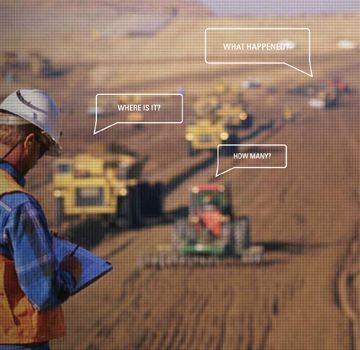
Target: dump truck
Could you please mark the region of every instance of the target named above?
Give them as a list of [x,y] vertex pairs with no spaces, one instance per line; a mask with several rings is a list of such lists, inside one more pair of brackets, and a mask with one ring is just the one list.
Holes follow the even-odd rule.
[[188,143],[188,152],[189,156],[195,156],[200,152],[205,150],[209,150],[215,152],[219,144],[222,144],[231,140],[231,136],[228,131],[227,131],[223,122],[214,120],[214,118],[206,118],[195,116],[192,122],[187,125],[185,138]]
[[190,191],[190,204],[187,217],[182,219],[178,219],[173,225],[171,245],[158,247],[158,251],[141,257],[138,262],[140,266],[150,266],[155,265],[159,267],[181,264],[189,265],[196,264],[212,264],[220,262],[224,258],[235,258],[241,262],[254,263],[259,263],[262,259],[264,250],[262,246],[255,246],[251,244],[250,225],[249,218],[244,216],[236,217],[233,212],[229,187],[221,184],[203,184],[205,185],[193,186]]
[[227,95],[236,95],[240,94],[240,86],[237,84],[232,83],[228,83],[221,81],[218,82],[212,86],[212,90],[210,90],[214,93],[222,96]]
[[230,129],[243,128],[251,128],[253,121],[253,116],[245,110],[242,105],[236,104],[237,105],[225,103],[216,111],[216,117],[222,120],[226,127]]
[[198,98],[195,104],[194,108],[197,115],[213,115],[221,106],[220,98],[218,96],[214,95],[209,95]]
[[55,205],[55,219],[57,225],[73,217],[87,217],[96,216],[119,226],[136,227],[142,225],[146,217],[160,217],[162,213],[162,185],[158,183],[152,185],[148,183],[138,181],[144,162],[133,155],[122,153],[108,154],[96,154],[89,152],[77,154],[73,157],[63,157],[55,161],[53,175],[53,190]]

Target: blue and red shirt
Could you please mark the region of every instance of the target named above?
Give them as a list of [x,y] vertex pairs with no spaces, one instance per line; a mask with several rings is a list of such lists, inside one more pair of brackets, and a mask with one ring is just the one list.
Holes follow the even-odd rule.
[[[52,246],[52,235],[49,231],[46,219],[43,211],[37,200],[30,195],[22,192],[15,192],[6,194],[0,197],[0,254],[14,261],[17,274],[21,288],[36,310],[41,310],[54,307],[64,302],[70,295],[75,286],[75,281],[70,272],[60,270],[58,262],[54,254]],[[0,164],[0,170],[6,171],[21,187],[25,187],[25,179],[12,165],[3,161]]]

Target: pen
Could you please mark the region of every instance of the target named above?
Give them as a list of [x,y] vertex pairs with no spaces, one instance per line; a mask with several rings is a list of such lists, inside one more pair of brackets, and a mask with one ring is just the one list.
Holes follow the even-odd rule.
[[70,256],[74,256],[74,255],[79,247],[79,246],[78,244],[72,252],[71,252]]

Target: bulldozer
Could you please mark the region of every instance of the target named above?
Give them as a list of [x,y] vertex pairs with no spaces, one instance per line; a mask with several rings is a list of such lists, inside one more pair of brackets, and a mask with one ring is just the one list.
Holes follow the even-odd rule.
[[111,153],[99,154],[89,152],[77,154],[73,157],[64,157],[55,161],[53,175],[53,190],[55,205],[55,221],[58,226],[73,217],[100,217],[105,220],[120,227],[137,227],[142,225],[146,217],[160,217],[162,213],[162,185],[158,183],[151,185],[145,182],[140,182],[139,177],[145,160],[138,160],[136,156],[124,153]]
[[245,110],[242,105],[236,105],[225,103],[216,111],[216,117],[223,121],[225,125],[228,129],[248,128],[252,127],[253,119],[252,115]]
[[180,264],[191,265],[198,263],[202,265],[218,263],[224,258],[235,258],[241,262],[254,263],[259,263],[262,259],[264,248],[261,246],[255,246],[251,244],[250,226],[249,217],[235,217],[233,212],[229,187],[224,185],[214,184],[204,184],[206,185],[192,186],[190,193],[190,202],[189,213],[186,218],[177,220],[173,226],[171,245],[158,247],[158,253],[148,254],[139,260],[139,266],[150,266],[154,265],[161,267]]
[[213,118],[205,118],[196,116],[193,120],[186,128],[186,133],[185,137],[188,143],[188,153],[190,157],[194,156],[205,150],[216,152],[218,145],[229,141],[233,138],[226,129],[224,124],[222,121],[218,121]]

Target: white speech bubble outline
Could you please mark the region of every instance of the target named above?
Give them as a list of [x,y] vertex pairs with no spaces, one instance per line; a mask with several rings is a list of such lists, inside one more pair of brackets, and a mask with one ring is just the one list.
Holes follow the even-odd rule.
[[[287,145],[285,144],[219,144],[217,147],[217,167],[215,177],[221,176],[222,175],[234,169],[286,169],[288,164],[288,156]],[[220,159],[219,155],[220,147],[236,147],[234,146],[243,147],[284,147],[285,149],[285,165],[283,166],[238,166],[232,167],[220,173],[219,172],[220,163]]]
[[[183,95],[179,93],[98,93],[95,97],[95,119],[96,117],[95,123],[93,136],[112,127],[118,124],[182,124],[184,120],[184,106]],[[170,121],[160,122],[152,121],[154,122],[134,121],[118,121],[99,130],[97,130],[98,116],[98,96],[181,96],[181,121]]]
[[[284,28],[280,27],[272,28],[265,27],[263,28],[259,27],[255,28],[244,27],[236,28],[222,28],[210,27],[205,29],[205,63],[208,64],[249,64],[262,65],[279,64],[283,64],[292,68],[310,77],[313,77],[313,74],[311,62],[311,33],[309,28]],[[207,61],[207,31],[209,30],[306,30],[308,33],[308,57],[309,63],[310,73],[304,71],[294,66],[293,66],[286,62],[252,62],[244,61],[240,62],[236,61],[229,62]]]

